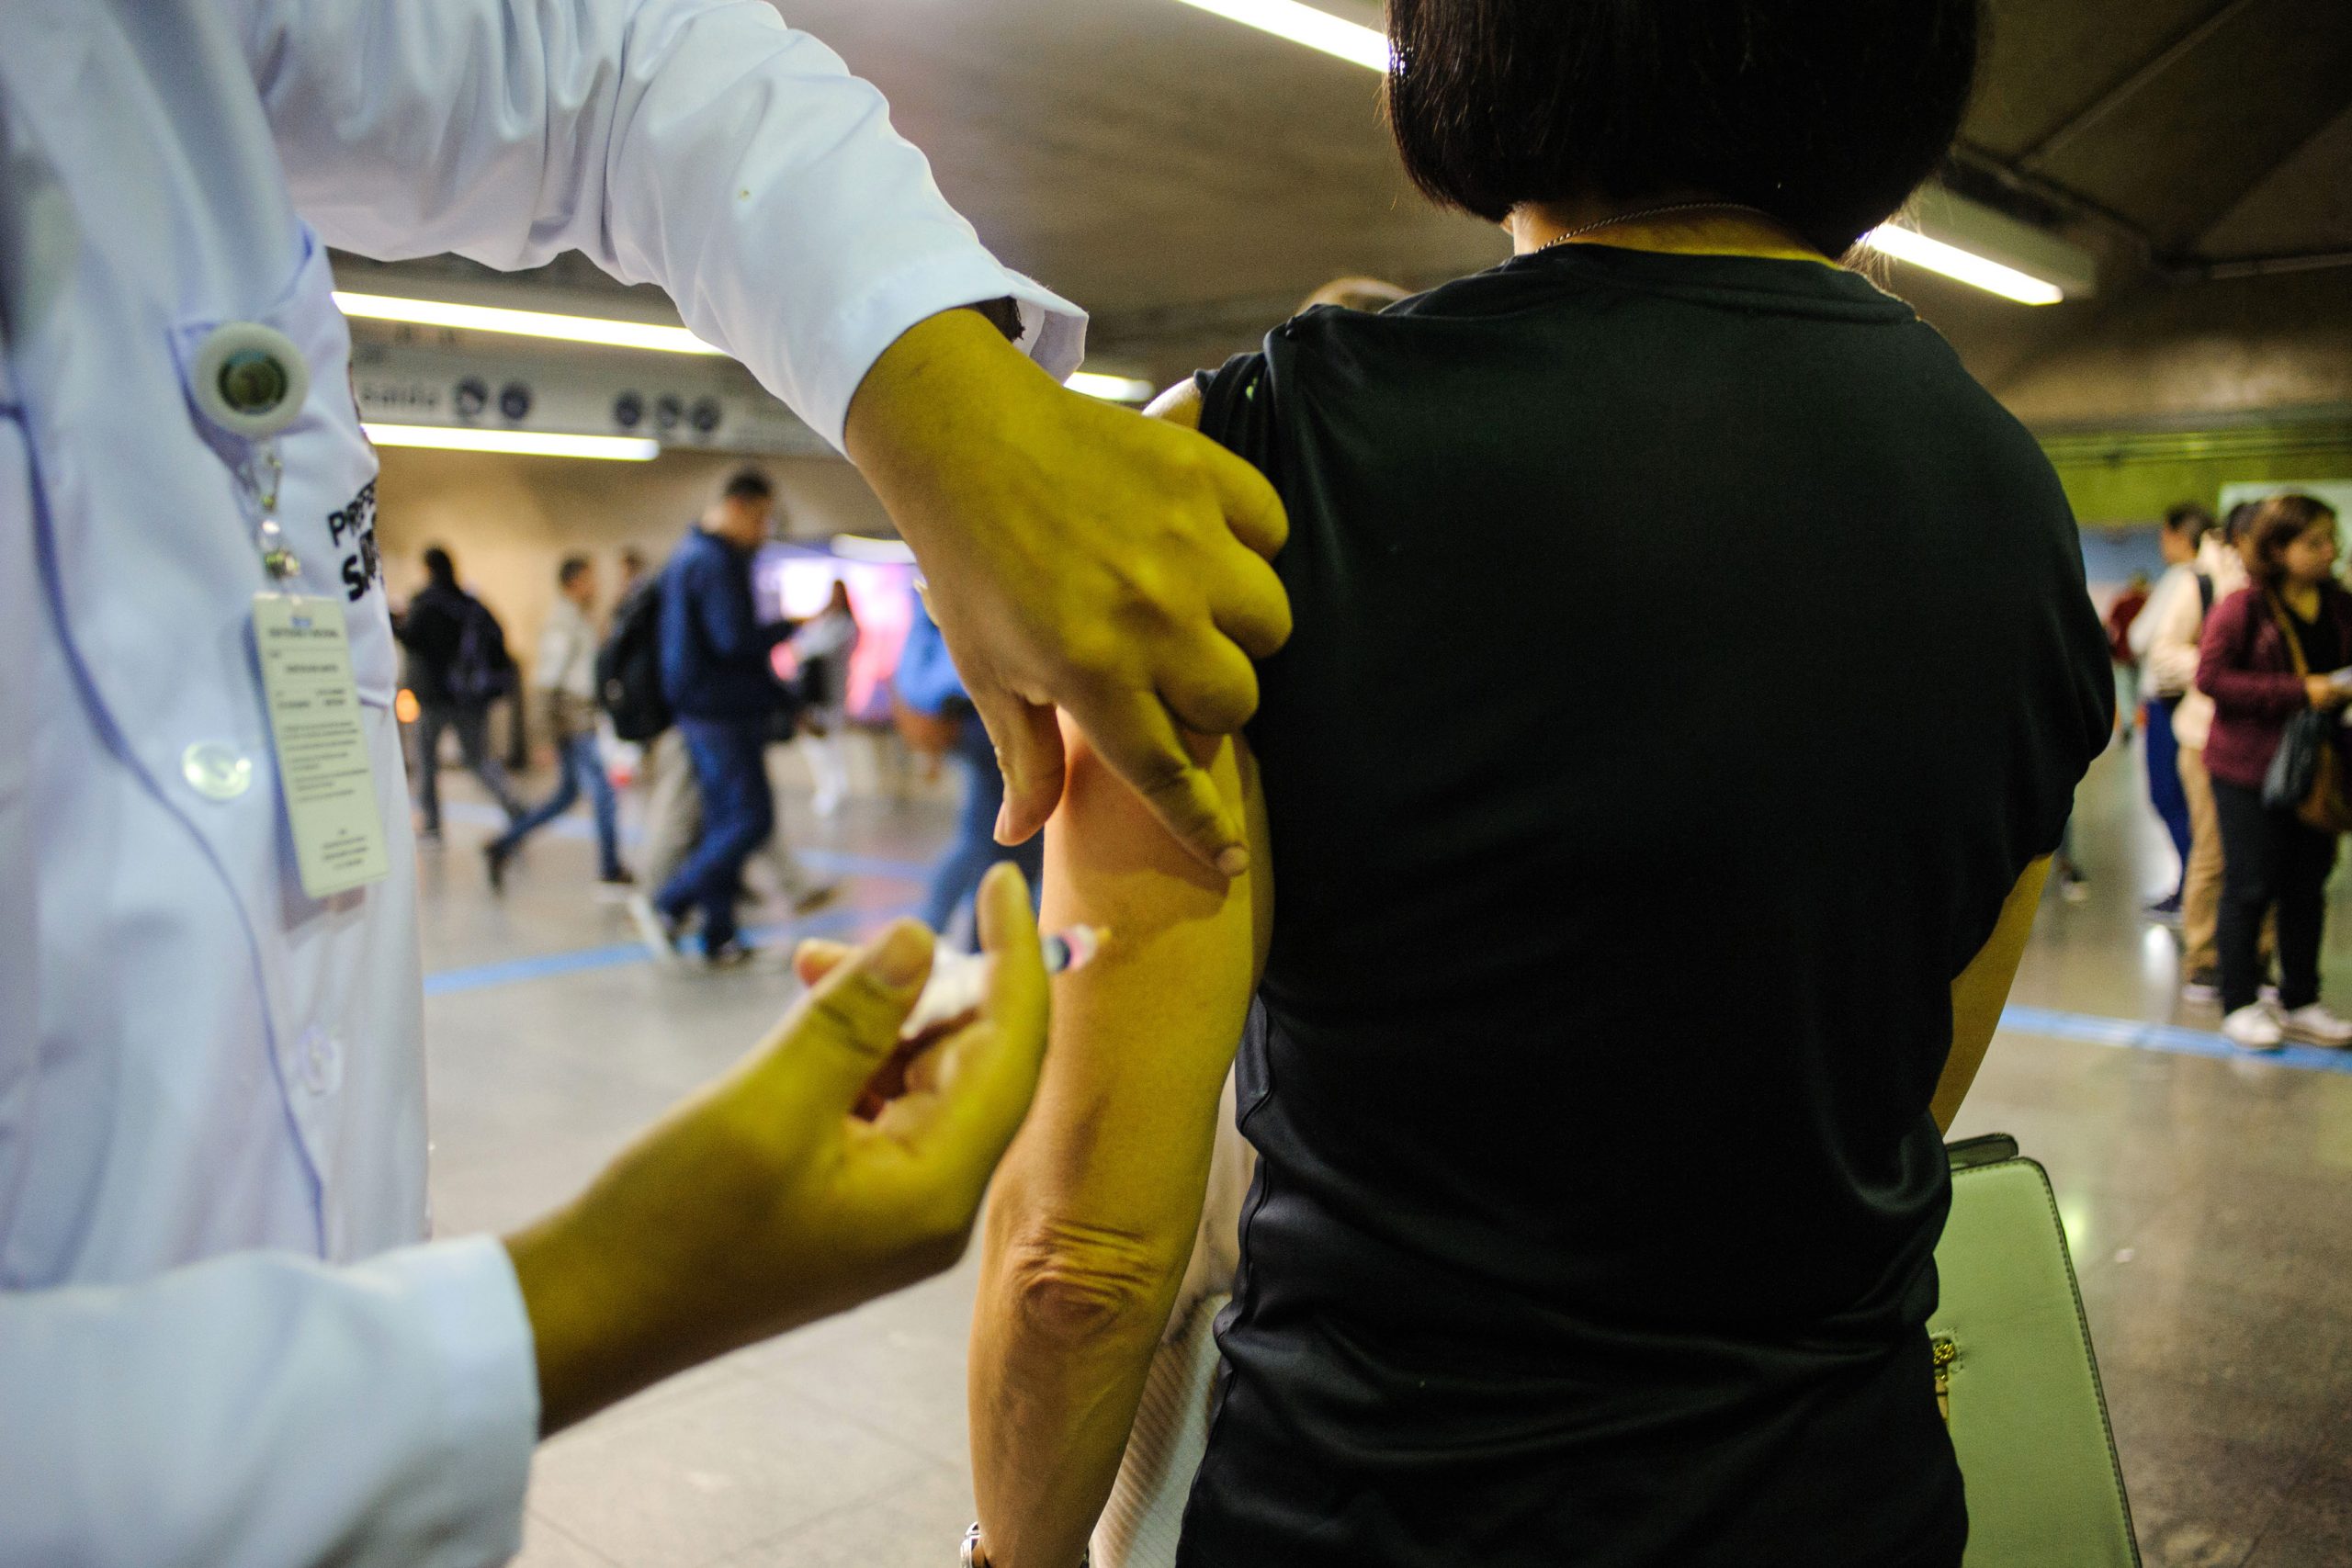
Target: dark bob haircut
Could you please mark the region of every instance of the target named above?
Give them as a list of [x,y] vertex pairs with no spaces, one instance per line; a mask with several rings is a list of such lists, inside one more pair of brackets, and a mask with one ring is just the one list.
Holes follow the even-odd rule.
[[1408,175],[1431,198],[1496,222],[1522,203],[1595,197],[1623,202],[1690,192],[1760,208],[1832,257],[1897,209],[1947,152],[1969,100],[1980,55],[1981,0],[1388,0],[1389,30],[1396,62],[1387,85],[1387,114]]

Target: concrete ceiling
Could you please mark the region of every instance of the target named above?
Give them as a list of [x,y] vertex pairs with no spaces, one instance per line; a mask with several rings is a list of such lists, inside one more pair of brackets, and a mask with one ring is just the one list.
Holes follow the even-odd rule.
[[[943,188],[1000,254],[1093,310],[1095,359],[1163,377],[1248,344],[1320,282],[1341,273],[1371,273],[1419,287],[1500,259],[1502,237],[1483,223],[1432,209],[1404,182],[1380,118],[1372,73],[1167,0],[784,0],[788,19],[826,40],[889,96],[899,128],[931,155]],[[1994,27],[1984,81],[1948,177],[1954,186],[2092,244],[2122,288],[2158,277],[2186,288],[2212,262],[2306,265],[2352,254],[2352,0],[1991,0]],[[2016,359],[2082,310],[2024,310],[1894,267],[1888,278],[1975,358]],[[545,273],[548,284],[610,288],[574,256]],[[1319,0],[1370,18],[1363,0]]]

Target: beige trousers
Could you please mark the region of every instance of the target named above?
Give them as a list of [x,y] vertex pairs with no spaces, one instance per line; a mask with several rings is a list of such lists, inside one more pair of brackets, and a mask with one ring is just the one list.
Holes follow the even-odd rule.
[[[2185,978],[2218,971],[2216,939],[2224,863],[2222,843],[2210,776],[2203,761],[2202,750],[2182,746],[2177,749],[2177,769],[2188,801],[2191,822],[2191,851],[2182,876],[2182,973]],[[2275,949],[2275,911],[2267,914],[2260,936],[2260,951],[2267,964]]]

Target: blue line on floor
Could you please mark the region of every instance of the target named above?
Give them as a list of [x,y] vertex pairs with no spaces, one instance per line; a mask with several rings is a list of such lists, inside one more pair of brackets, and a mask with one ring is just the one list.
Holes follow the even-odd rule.
[[[930,878],[931,867],[919,862],[796,846],[795,853],[806,865],[821,874],[837,876],[854,875],[924,883]],[[497,807],[484,802],[448,800],[442,803],[443,820],[495,829],[504,827],[505,816]],[[545,825],[540,831],[569,840],[585,841],[594,839],[593,819],[584,813],[574,810]],[[643,836],[638,829],[625,825],[621,831],[621,842],[633,847]]]
[[[436,972],[424,976],[424,992],[429,998],[650,962],[652,956],[642,943],[633,941],[560,953],[535,955]],[[745,927],[742,935],[753,944],[776,944],[786,939],[844,935],[869,920],[876,922],[911,912],[911,907],[895,907],[882,909],[838,908],[804,920]]]
[[2295,1068],[2352,1074],[2352,1052],[2291,1045],[2272,1053],[2242,1050],[2219,1033],[2165,1024],[2014,1005],[2004,1009],[2000,1027],[2010,1032],[2105,1045],[2213,1058],[2260,1061]]

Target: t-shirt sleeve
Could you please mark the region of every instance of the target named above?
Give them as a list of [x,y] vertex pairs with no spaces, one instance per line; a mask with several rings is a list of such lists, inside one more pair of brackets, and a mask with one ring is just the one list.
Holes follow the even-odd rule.
[[1257,468],[1280,490],[1281,484],[1274,437],[1273,384],[1266,354],[1261,351],[1236,355],[1219,369],[1196,372],[1195,380],[1203,398],[1199,424],[1200,432]]

